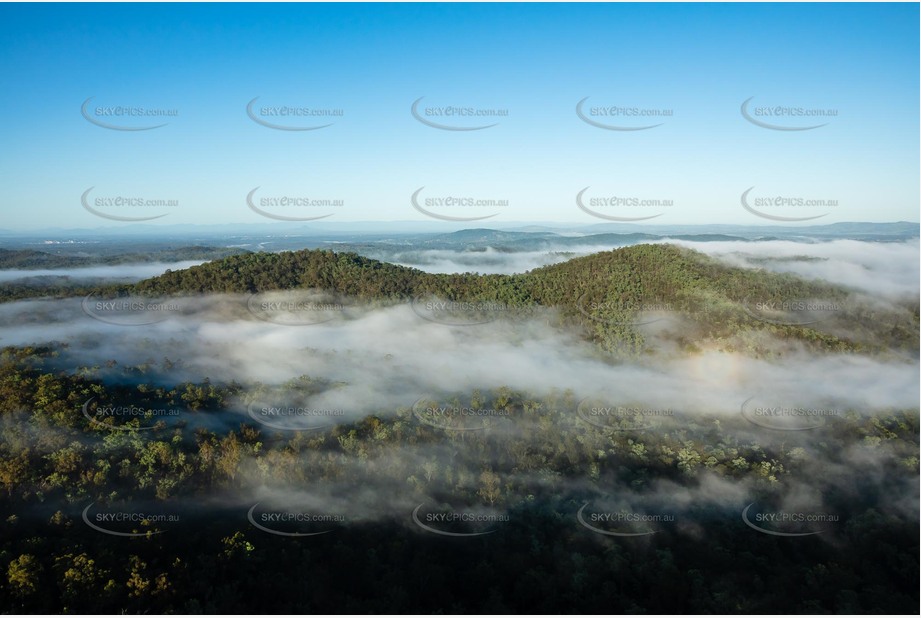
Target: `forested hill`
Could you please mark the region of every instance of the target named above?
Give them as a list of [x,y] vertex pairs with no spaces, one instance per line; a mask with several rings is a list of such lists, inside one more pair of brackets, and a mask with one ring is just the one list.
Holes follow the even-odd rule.
[[[347,253],[318,250],[240,255],[145,280],[124,291],[146,295],[177,295],[207,293],[249,293],[296,289],[319,289],[360,300],[402,300],[430,296],[453,301],[494,301],[514,307],[542,306],[559,308],[564,315],[581,322],[602,346],[641,348],[643,337],[637,331],[640,315],[665,313],[681,317],[686,326],[677,338],[693,346],[733,338],[730,348],[750,346],[744,339],[753,333],[766,331],[783,339],[797,339],[827,350],[852,351],[897,347],[909,350],[918,348],[918,304],[889,310],[870,308],[846,289],[789,275],[729,266],[698,252],[669,244],[648,244],[620,248],[513,275],[432,274]],[[828,311],[764,311],[765,305],[781,307],[819,300]]]
[[[169,294],[206,293],[246,293],[303,288],[312,288],[332,291],[362,299],[399,298],[412,296],[416,291],[430,289],[444,276],[426,274],[415,269],[384,263],[352,253],[337,253],[326,250],[301,250],[292,252],[268,253],[256,253],[234,256],[179,271],[168,271],[162,275],[140,282],[134,286],[134,290],[142,293]],[[461,275],[456,283],[461,283],[475,277]]]
[[707,290],[740,298],[782,294],[842,297],[846,292],[832,286],[806,282],[795,277],[726,266],[696,251],[666,244],[631,246],[579,258],[516,275],[431,274],[412,268],[385,263],[355,254],[318,250],[238,255],[179,271],[174,271],[137,283],[133,290],[145,294],[247,293],[304,288],[322,289],[362,299],[409,298],[432,293],[450,299],[486,299],[528,304],[563,305],[575,303],[574,295],[603,292],[609,296],[636,301],[675,299],[689,294],[698,295]]

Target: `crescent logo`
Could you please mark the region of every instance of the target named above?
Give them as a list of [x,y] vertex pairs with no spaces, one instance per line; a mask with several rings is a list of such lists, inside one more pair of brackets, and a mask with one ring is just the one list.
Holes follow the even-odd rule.
[[289,431],[315,431],[330,426],[329,424],[304,427],[279,425],[268,422],[256,412],[257,402],[252,402],[247,407],[248,415],[254,420],[261,424],[276,430]]
[[471,537],[485,535],[495,532],[495,530],[490,530],[481,532],[467,533],[460,533],[443,531],[426,525],[419,519],[418,514],[424,503],[422,503],[413,510],[412,517],[415,524],[424,530],[436,534],[453,537]]
[[759,314],[751,309],[751,304],[748,298],[745,298],[741,304],[743,310],[751,317],[762,322],[776,325],[787,326],[806,326],[818,323],[823,321],[828,318],[817,319],[805,321],[785,321],[768,318]]
[[[261,293],[257,292],[249,295],[247,299],[247,310],[255,317],[263,321],[286,326],[308,326],[321,324],[332,321],[341,316],[334,315],[314,320],[295,320],[287,321],[276,319],[276,314],[273,314],[270,309],[264,309],[259,307],[260,303],[269,305],[274,304],[270,301],[259,301]],[[321,310],[308,313],[304,311],[299,312],[291,311],[280,314],[282,315],[297,316],[298,314],[315,315],[319,318],[322,315]]]
[[583,519],[583,512],[590,502],[585,502],[577,513],[577,519],[581,525],[595,533],[608,536],[627,537],[634,537],[651,535],[656,533],[658,531],[653,531],[629,533],[604,530],[591,525]]
[[590,398],[585,398],[578,403],[577,410],[577,416],[583,421],[598,428],[613,431],[643,431],[649,428],[647,427],[637,425],[625,427],[615,427],[592,418],[585,410],[585,404]]
[[[463,321],[463,315],[457,316],[457,320],[451,321],[446,318],[450,316],[446,302],[443,310],[446,314],[445,319],[438,319],[437,309],[432,309],[428,315],[418,307],[425,304],[421,297],[415,297],[410,300],[410,307],[417,316],[429,322],[450,326],[473,326],[485,324],[495,321],[499,316],[497,312],[488,313],[482,319],[476,318],[471,314],[470,319]],[[439,304],[440,301],[432,300],[432,304]]]
[[167,125],[168,123],[150,126],[140,127],[129,127],[114,125],[94,119],[88,110],[89,102],[95,97],[88,97],[83,103],[81,107],[81,113],[86,120],[99,127],[111,130],[131,132],[153,130]]
[[665,318],[657,318],[652,320],[640,321],[633,320],[623,321],[612,320],[595,317],[585,310],[584,305],[584,300],[589,293],[584,294],[577,300],[576,305],[577,310],[583,315],[591,320],[611,325],[632,325],[637,326],[655,323],[660,321]]
[[153,426],[143,427],[128,427],[112,425],[98,421],[90,414],[88,409],[89,405],[96,397],[91,397],[82,405],[82,413],[91,423],[102,428],[123,431],[141,431],[153,429],[155,428]]
[[257,523],[253,516],[253,513],[260,503],[256,503],[249,510],[247,514],[247,518],[252,525],[261,531],[278,536],[289,537],[306,537],[317,536],[332,532],[332,530],[327,530],[316,532],[305,533],[297,532],[285,532],[272,529]]
[[626,132],[647,130],[661,126],[665,123],[636,127],[628,127],[615,125],[611,125],[598,122],[590,118],[584,114],[583,109],[584,103],[591,97],[585,97],[576,104],[576,113],[581,120],[590,125],[602,129],[614,131],[621,131]]
[[247,114],[251,120],[258,124],[272,129],[284,131],[292,131],[296,132],[301,131],[312,131],[322,129],[331,126],[336,123],[329,123],[324,125],[303,127],[280,125],[268,122],[260,119],[253,109],[254,104],[261,97],[256,97],[249,102],[246,107]]
[[576,203],[580,210],[592,216],[610,221],[623,222],[630,222],[641,221],[655,218],[662,215],[664,213],[643,217],[618,217],[602,214],[590,209],[583,204],[582,197],[584,194],[591,186],[588,186],[579,191],[576,197]]
[[[159,318],[142,321],[119,321],[98,315],[94,312],[90,303],[96,292],[91,292],[81,301],[81,308],[85,315],[92,318],[109,324],[121,326],[138,326],[149,325],[161,322],[169,317],[163,311]],[[146,313],[151,313],[141,309],[141,312],[133,314],[137,317]],[[111,302],[117,301],[97,301],[97,304]]]
[[753,186],[744,191],[741,197],[741,204],[745,210],[759,217],[770,220],[785,222],[795,222],[812,220],[824,217],[829,213],[826,213],[821,215],[806,217],[787,217],[767,214],[759,211],[751,207],[747,201],[748,194],[755,188]]
[[167,213],[150,217],[126,217],[107,214],[99,211],[91,207],[88,202],[88,195],[95,187],[91,187],[81,194],[81,204],[87,211],[99,217],[117,221],[128,222],[137,222],[154,220],[166,216]]
[[757,426],[773,430],[790,431],[803,431],[818,428],[824,426],[824,423],[819,423],[812,425],[797,427],[778,426],[767,423],[760,422],[747,411],[747,407],[750,402],[756,398],[754,395],[743,402],[740,411],[742,416],[749,422]]
[[96,525],[91,522],[88,516],[88,510],[96,503],[92,503],[83,510],[82,517],[85,524],[96,531],[113,536],[126,537],[146,537],[152,535],[160,534],[164,532],[163,530],[137,533],[118,532],[106,529]]
[[253,195],[261,188],[257,186],[247,194],[246,203],[251,210],[262,216],[272,219],[282,221],[296,221],[300,222],[305,221],[310,221],[322,219],[332,216],[332,213],[325,215],[313,217],[291,217],[273,214],[260,209],[253,202]]
[[772,124],[763,122],[752,117],[748,111],[749,102],[755,97],[753,96],[745,100],[741,106],[741,113],[744,118],[751,123],[757,126],[768,129],[778,131],[804,131],[816,129],[827,125],[828,123],[804,127],[790,127]]
[[490,215],[479,217],[454,217],[443,215],[441,215],[428,211],[418,204],[418,194],[426,187],[422,186],[411,195],[411,203],[414,208],[421,213],[429,217],[441,220],[458,222],[473,221],[488,219],[494,217],[497,213]]
[[477,431],[487,429],[485,424],[475,427],[454,427],[444,424],[440,424],[431,419],[425,417],[419,410],[419,404],[423,402],[430,401],[420,397],[412,406],[413,415],[422,423],[433,427],[447,431]]
[[822,533],[823,531],[819,531],[800,533],[790,533],[768,530],[760,527],[751,522],[748,518],[749,509],[755,504],[754,502],[745,507],[742,513],[742,518],[745,524],[755,530],[764,534],[783,537],[800,537],[809,536]]
[[476,131],[490,128],[498,125],[500,123],[471,127],[460,127],[436,123],[426,119],[418,113],[418,105],[425,97],[423,96],[416,100],[411,107],[411,113],[414,118],[423,124],[433,128],[448,131]]

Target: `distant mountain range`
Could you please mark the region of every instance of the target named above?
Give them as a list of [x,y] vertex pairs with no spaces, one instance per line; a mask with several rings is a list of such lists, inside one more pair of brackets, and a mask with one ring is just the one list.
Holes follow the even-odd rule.
[[148,251],[136,251],[107,255],[94,253],[85,255],[62,254],[28,249],[12,250],[0,249],[0,269],[48,269],[77,268],[91,266],[146,263],[169,263],[196,260],[214,260],[244,252],[244,250],[221,247],[190,246],[171,249],[152,248]]
[[135,224],[114,228],[75,229],[51,228],[40,231],[22,231],[0,230],[0,242],[7,244],[12,241],[51,242],[120,238],[144,238],[162,241],[170,239],[199,240],[197,244],[214,244],[213,239],[295,238],[304,239],[371,240],[400,239],[457,233],[475,235],[490,232],[497,234],[532,234],[556,236],[582,236],[602,234],[637,234],[661,237],[723,235],[754,239],[773,237],[789,239],[814,238],[818,239],[845,238],[864,240],[897,240],[918,237],[921,226],[916,222],[843,222],[831,224],[802,226],[710,224],[706,225],[648,225],[613,223],[583,224],[517,222],[491,223],[489,230],[468,230],[457,224],[429,221],[364,222],[332,222],[318,221],[308,225],[275,223],[207,225],[161,225]]
[[[600,224],[567,229],[531,225],[520,229],[474,228],[443,232],[369,231],[359,223],[351,234],[318,225],[293,229],[270,224],[260,225],[241,231],[235,226],[165,226],[133,225],[103,233],[98,230],[58,231],[59,236],[0,235],[0,268],[70,268],[93,265],[216,259],[237,253],[254,252],[272,252],[324,248],[353,252],[383,261],[424,263],[420,256],[426,251],[473,252],[495,251],[501,253],[533,252],[584,253],[644,243],[678,240],[698,242],[782,240],[807,243],[846,239],[874,242],[899,242],[919,238],[920,224],[907,222],[883,223],[848,222],[817,226],[737,226],[733,225],[643,226],[620,224]],[[383,227],[398,229],[400,224],[388,224]]]

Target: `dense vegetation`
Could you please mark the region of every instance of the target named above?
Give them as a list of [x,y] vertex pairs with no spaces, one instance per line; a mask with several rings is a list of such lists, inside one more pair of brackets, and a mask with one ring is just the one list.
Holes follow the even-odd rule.
[[[419,612],[476,611],[722,613],[838,612],[911,613],[917,608],[918,522],[893,505],[918,481],[917,411],[868,417],[852,411],[822,427],[819,439],[807,432],[753,433],[743,420],[708,417],[665,419],[640,428],[600,428],[579,420],[577,397],[566,391],[539,401],[509,390],[461,395],[464,405],[508,412],[481,431],[450,431],[425,422],[409,408],[373,411],[362,420],[309,431],[273,431],[257,423],[210,422],[231,415],[227,403],[241,394],[241,385],[196,384],[119,386],[94,379],[92,369],[68,375],[51,371],[57,349],[5,349],[0,360],[0,502],[6,515],[0,526],[0,607],[18,612]],[[319,537],[290,538],[264,533],[247,521],[246,513],[268,487],[294,502],[299,491],[344,499],[346,523]],[[793,539],[762,534],[747,527],[739,515],[748,502],[778,506],[785,492],[806,486],[838,520],[818,535]],[[423,503],[505,511],[509,521],[483,537],[449,538],[413,526],[411,506]],[[669,513],[675,519],[647,537],[605,537],[578,524],[577,511],[587,501]],[[130,539],[102,534],[80,520],[88,504],[176,515],[177,522],[109,524],[109,529],[141,534]],[[142,409],[182,408],[179,420],[140,416],[110,428],[79,413],[88,399],[135,404]],[[731,483],[742,495],[713,496],[721,482]],[[312,387],[308,380],[284,385],[289,392]],[[373,492],[370,504],[357,498]],[[246,397],[259,398],[258,385]]]
[[[117,292],[162,295],[213,293],[249,293],[304,288],[326,290],[352,299],[397,301],[430,296],[453,301],[489,301],[516,308],[539,306],[560,308],[566,318],[582,325],[606,350],[638,353],[644,349],[643,313],[663,314],[682,319],[675,340],[688,351],[709,347],[761,355],[769,353],[759,332],[780,340],[796,340],[818,351],[866,352],[895,348],[916,352],[918,345],[918,300],[906,301],[902,307],[883,308],[845,289],[788,275],[728,266],[697,252],[669,244],[632,246],[575,259],[516,275],[433,274],[369,259],[355,254],[316,250],[241,255],[156,277]],[[798,319],[771,319],[757,310],[758,303],[781,303],[816,299],[835,304],[836,309],[823,315],[819,321],[800,324]]]
[[[918,611],[919,545],[917,502],[919,451],[918,408],[869,411],[850,403],[812,430],[786,431],[762,427],[739,413],[656,411],[663,414],[588,416],[594,402],[572,388],[531,394],[506,387],[440,392],[406,405],[370,404],[357,416],[304,425],[258,415],[265,401],[306,402],[343,386],[320,375],[304,375],[282,383],[238,382],[217,374],[195,382],[176,379],[184,359],[167,357],[133,365],[115,357],[100,366],[79,365],[64,343],[0,349],[0,609],[5,612],[210,613],[534,612],[539,613],[914,613]],[[647,245],[606,252],[517,275],[434,275],[345,253],[318,251],[239,255],[129,285],[98,286],[93,295],[188,296],[214,294],[234,300],[277,290],[317,290],[346,304],[380,306],[432,297],[504,307],[501,320],[526,317],[583,333],[610,367],[673,342],[683,358],[705,349],[781,358],[791,350],[808,350],[816,357],[844,352],[915,363],[918,343],[918,299],[884,306],[839,287],[761,271],[732,268],[694,252],[667,245]],[[755,304],[817,298],[841,307],[819,321],[797,323],[760,312]],[[798,511],[835,516],[821,524],[742,519],[748,508],[759,513]],[[298,512],[324,516],[323,523],[252,519],[257,506],[270,514]],[[484,524],[437,519],[453,513],[501,516]],[[653,523],[604,519],[626,512],[662,518]],[[664,314],[671,319],[652,333],[646,323]],[[242,305],[233,319],[256,320]],[[102,517],[119,513],[136,516],[124,522]]]

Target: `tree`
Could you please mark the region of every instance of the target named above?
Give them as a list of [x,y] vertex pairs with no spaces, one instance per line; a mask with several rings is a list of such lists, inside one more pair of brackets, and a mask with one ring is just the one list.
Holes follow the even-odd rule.
[[37,592],[39,588],[39,580],[43,569],[34,555],[28,554],[22,554],[11,562],[7,570],[7,577],[10,587],[11,592],[16,596],[22,599],[28,598]]
[[108,573],[98,568],[95,561],[84,552],[79,554],[68,553],[55,559],[54,566],[64,605],[63,612],[85,612],[99,609],[98,601],[103,593],[112,593],[115,586],[114,580],[108,579]]
[[7,492],[7,496],[11,496],[14,488],[20,483],[27,479],[29,468],[28,450],[14,457],[6,458],[7,457],[0,458],[0,483]]
[[216,468],[219,473],[228,478],[235,480],[238,471],[238,467],[243,455],[243,448],[241,443],[237,437],[236,433],[232,432],[220,442],[216,462]]
[[482,472],[479,478],[481,486],[477,493],[482,499],[493,505],[500,498],[500,486],[501,478],[491,470],[487,469]]

